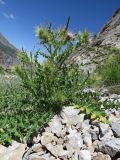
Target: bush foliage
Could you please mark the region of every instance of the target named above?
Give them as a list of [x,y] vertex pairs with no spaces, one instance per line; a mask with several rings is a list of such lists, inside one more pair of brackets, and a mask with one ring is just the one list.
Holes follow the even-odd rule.
[[103,65],[100,66],[98,71],[100,76],[101,76],[101,81],[102,79],[103,84],[107,86],[120,84],[120,50],[116,48],[111,48],[109,52],[109,54],[103,64]]

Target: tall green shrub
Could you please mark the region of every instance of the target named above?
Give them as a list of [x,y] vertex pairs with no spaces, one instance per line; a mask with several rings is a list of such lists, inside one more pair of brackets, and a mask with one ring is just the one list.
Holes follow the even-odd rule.
[[[42,26],[37,28],[36,32],[37,38],[38,36],[40,46],[45,49],[44,50],[39,49],[34,55],[28,56],[28,55],[24,50],[19,53],[18,55],[21,62],[20,66],[16,66],[16,71],[19,76],[22,80],[23,84],[24,87],[31,92],[33,96],[34,102],[35,103],[40,106],[45,108],[47,107],[51,107],[56,110],[57,107],[57,109],[64,104],[69,104],[76,100],[78,93],[82,87],[84,82],[86,78],[80,73],[78,65],[65,65],[64,63],[65,61],[68,57],[78,45],[88,43],[88,36],[90,35],[85,32],[81,34],[81,40],[80,38],[80,34],[74,34],[68,31],[68,28],[70,19],[69,17],[65,27],[55,30],[53,30],[51,24],[47,26],[43,27]],[[45,58],[43,63],[39,63],[39,57],[40,55]]]

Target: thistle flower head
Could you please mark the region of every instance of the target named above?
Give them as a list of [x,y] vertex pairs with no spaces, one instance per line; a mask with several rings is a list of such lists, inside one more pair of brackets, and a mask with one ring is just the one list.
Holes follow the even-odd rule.
[[67,32],[66,38],[68,41],[74,37],[73,33],[71,32]]
[[42,27],[37,27],[36,32],[36,36],[40,39],[41,39],[46,42],[48,39],[48,32],[46,28]]

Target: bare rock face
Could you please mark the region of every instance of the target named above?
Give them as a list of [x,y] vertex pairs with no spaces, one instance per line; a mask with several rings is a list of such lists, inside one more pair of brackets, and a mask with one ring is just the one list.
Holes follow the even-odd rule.
[[91,41],[90,44],[86,44],[88,45],[78,47],[75,51],[71,54],[70,55],[65,62],[65,64],[79,64],[80,66],[80,70],[84,71],[85,72],[89,71],[90,73],[94,72],[98,64],[101,64],[103,60],[104,60],[107,53],[108,52],[107,49],[108,46],[112,46],[115,47],[120,48],[120,7],[114,14],[112,17],[105,25],[101,30],[101,31],[94,36]]
[[95,69],[97,65],[98,62],[99,63],[101,60],[100,56],[97,60],[97,62],[97,63],[92,63],[92,61],[95,59],[93,58],[99,55],[95,53],[99,52],[101,55],[104,54],[103,50],[101,49],[99,49],[99,51],[94,48],[90,45],[86,45],[88,46],[83,46],[78,48],[71,54],[70,55],[65,62],[67,64],[79,64],[80,66],[80,70],[85,71],[83,72],[87,72],[89,70],[91,72],[93,72]]
[[17,51],[17,49],[11,44],[9,42],[0,32],[0,66],[4,68],[8,68],[13,64],[19,63],[18,62],[18,60],[16,55]]
[[110,20],[108,22],[101,30],[96,36],[93,43],[93,44],[97,45],[95,44],[104,45],[110,45],[115,46],[120,48],[120,7],[114,14]]

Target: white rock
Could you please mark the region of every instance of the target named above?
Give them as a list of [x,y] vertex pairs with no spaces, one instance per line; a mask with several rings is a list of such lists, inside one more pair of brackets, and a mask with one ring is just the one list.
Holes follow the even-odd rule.
[[74,132],[74,130],[70,132],[70,134],[66,136],[68,139],[67,143],[66,141],[66,145],[67,151],[68,151],[70,155],[74,153],[74,152],[79,153],[81,147],[82,149],[83,145],[83,140],[81,134],[81,133],[76,132],[76,129]]
[[65,150],[64,150],[62,145],[58,145],[54,146],[51,144],[47,144],[46,146],[47,150],[49,150],[52,154],[53,155],[58,158],[62,158],[66,156],[67,158],[68,152]]
[[116,116],[112,114],[109,114],[109,121],[114,122],[116,122],[120,120],[120,113],[119,116]]
[[56,158],[52,156],[51,156],[49,160],[56,160]]
[[51,133],[52,131],[50,127],[46,127],[45,130],[45,132],[47,132]]
[[0,144],[0,154],[4,153],[4,151],[5,153],[7,149],[8,148]]
[[86,150],[81,150],[79,154],[79,160],[91,160],[91,158],[90,151]]
[[50,160],[50,154],[46,154],[40,155],[41,154],[32,153],[31,156],[30,154],[28,159],[31,160]]
[[22,144],[17,145],[19,144],[17,142],[15,146],[15,142],[12,147],[11,145],[6,151],[7,152],[2,152],[4,153],[0,154],[0,160],[22,160],[22,157],[25,151],[26,145]]
[[78,109],[73,108],[75,107],[64,107],[63,110],[60,115],[61,115],[62,119],[62,123],[68,125],[66,126],[71,127],[71,125],[75,125],[79,124],[79,125],[83,122],[84,116],[80,115],[79,116],[80,110]]
[[81,126],[81,129],[84,134],[85,132],[90,130],[89,120],[84,120]]
[[58,138],[53,135],[53,134],[48,132],[44,132],[42,136],[41,137],[41,143],[44,147],[45,146],[50,143],[55,142],[59,141],[58,140]]
[[65,128],[63,129],[62,130],[60,134],[60,137],[63,138],[66,136],[67,128]]
[[71,160],[78,160],[79,156],[79,154],[75,152],[71,158]]
[[98,154],[97,152],[95,156],[93,156],[93,160],[111,160],[110,156],[106,154],[104,154],[100,152],[98,152]]
[[60,117],[59,118],[56,114],[51,121],[49,123],[50,129],[51,127],[51,132],[55,134],[56,134],[59,138],[62,131],[63,126],[62,126],[61,122]]
[[100,142],[99,140],[95,140],[92,144],[93,148],[96,150],[98,150]]
[[105,140],[114,138],[113,133],[111,129],[109,129],[107,133],[102,137],[99,137],[100,140]]
[[103,137],[106,133],[107,133],[109,129],[109,125],[107,124],[101,123],[100,121],[100,130]]
[[83,136],[83,140],[87,147],[90,147],[92,145],[92,141],[91,134],[89,132],[85,132]]
[[43,151],[42,146],[39,142],[38,144],[35,144],[32,146],[32,150],[35,152],[39,152]]
[[112,99],[118,99],[119,97],[119,95],[115,94],[111,94],[109,97]]

